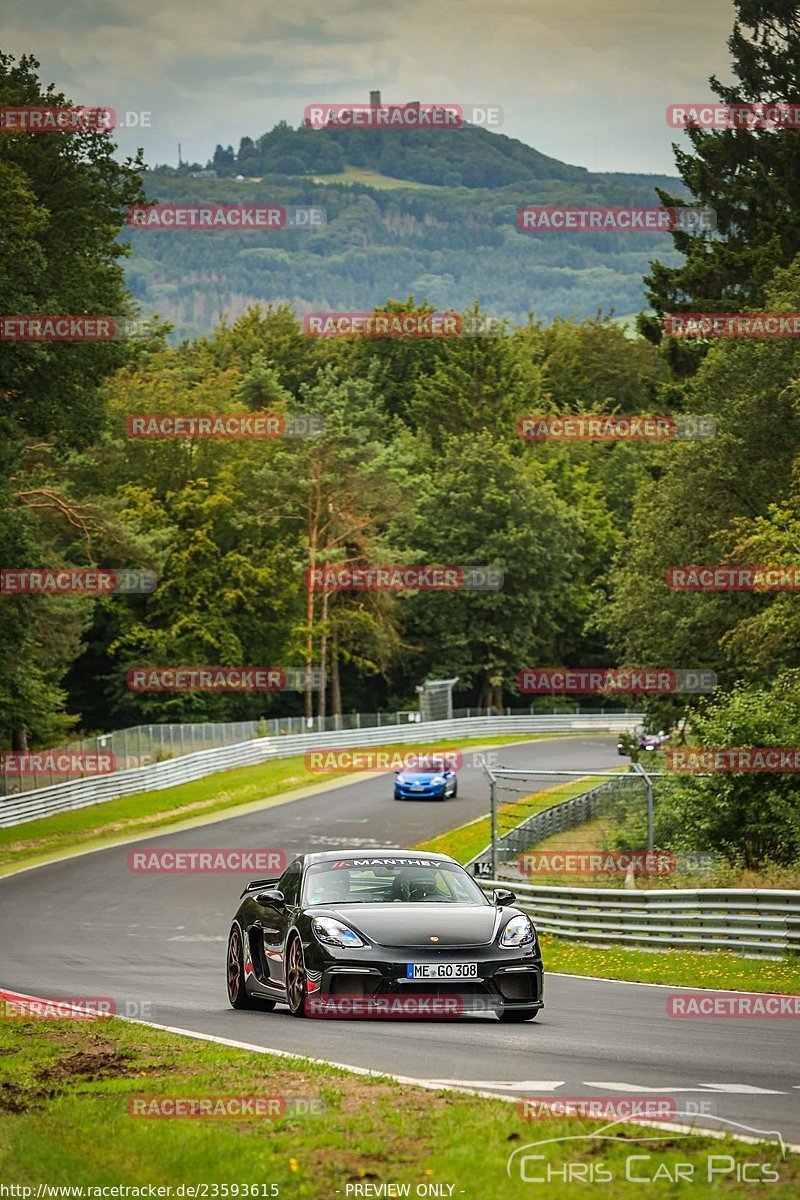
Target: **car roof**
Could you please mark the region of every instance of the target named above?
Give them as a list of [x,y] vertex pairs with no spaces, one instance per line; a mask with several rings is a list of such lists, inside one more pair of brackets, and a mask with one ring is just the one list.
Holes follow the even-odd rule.
[[406,859],[412,860],[416,863],[420,860],[433,860],[445,862],[455,862],[451,856],[439,853],[416,850],[390,848],[349,848],[345,847],[337,849],[299,855],[298,859],[306,866],[316,863],[333,860],[354,859],[364,860],[389,858],[401,860]]

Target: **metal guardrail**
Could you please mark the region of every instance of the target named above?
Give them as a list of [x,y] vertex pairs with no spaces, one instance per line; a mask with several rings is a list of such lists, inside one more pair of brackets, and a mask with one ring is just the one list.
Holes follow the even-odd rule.
[[235,745],[220,747],[137,768],[60,783],[0,800],[0,827],[14,826],[24,822],[142,792],[168,788],[232,768],[291,756],[317,748],[355,748],[405,743],[420,744],[453,738],[487,737],[515,734],[558,732],[623,732],[642,722],[642,713],[606,713],[577,715],[480,717],[325,733],[313,733],[259,738]]
[[629,891],[591,888],[574,888],[513,883],[506,880],[478,879],[482,889],[511,888],[518,898],[517,906],[530,915],[538,930],[584,943],[641,946],[649,949],[726,950],[746,955],[780,957],[800,950],[800,891],[761,889],[690,889]]

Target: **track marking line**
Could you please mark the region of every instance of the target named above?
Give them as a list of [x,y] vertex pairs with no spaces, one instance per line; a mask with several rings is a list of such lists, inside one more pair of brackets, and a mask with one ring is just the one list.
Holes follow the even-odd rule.
[[613,1091],[639,1093],[659,1093],[668,1092],[673,1093],[736,1094],[759,1095],[786,1095],[786,1091],[762,1088],[746,1084],[706,1083],[699,1083],[693,1086],[680,1086],[668,1085],[658,1086],[602,1081],[584,1081],[585,1086]]

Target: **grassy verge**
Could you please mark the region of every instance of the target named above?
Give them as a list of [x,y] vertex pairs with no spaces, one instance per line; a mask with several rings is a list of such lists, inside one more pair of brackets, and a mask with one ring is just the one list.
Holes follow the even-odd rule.
[[742,957],[723,951],[710,951],[702,954],[679,950],[650,951],[610,945],[602,948],[574,943],[543,932],[540,937],[546,970],[550,971],[615,979],[712,989],[730,989],[762,993],[800,994],[800,957],[792,954],[778,961]]
[[[0,876],[19,866],[32,865],[76,849],[87,849],[107,845],[143,834],[165,831],[185,823],[199,821],[242,808],[280,802],[297,789],[319,790],[329,785],[331,779],[347,777],[348,771],[309,772],[302,755],[213,774],[193,782],[166,789],[141,793],[7,828],[0,828]],[[477,748],[520,741],[519,735],[494,738],[447,740],[447,748]],[[442,749],[442,742],[374,747],[369,749],[388,752]],[[534,734],[525,739],[533,741],[567,734]],[[379,787],[389,787],[388,783],[377,783]]]
[[[23,1021],[0,1021],[0,1178],[21,1187],[107,1185],[231,1185],[230,1191],[208,1189],[207,1196],[246,1196],[243,1185],[259,1186],[255,1194],[303,1200],[379,1194],[377,1184],[408,1184],[412,1197],[420,1185],[428,1185],[428,1195],[494,1200],[532,1194],[530,1184],[506,1177],[506,1162],[511,1151],[539,1140],[589,1134],[598,1124],[572,1119],[525,1121],[508,1102],[414,1088],[386,1079],[363,1078],[329,1067],[179,1038],[166,1032],[116,1021]],[[625,1157],[647,1153],[649,1175],[663,1174],[646,1189],[653,1200],[678,1194],[665,1174],[678,1162],[693,1164],[703,1195],[709,1154],[729,1154],[736,1162],[769,1161],[780,1169],[780,1181],[769,1188],[773,1200],[787,1200],[800,1190],[800,1156],[790,1155],[781,1163],[776,1145],[756,1147],[697,1136],[679,1140],[674,1134],[630,1125],[615,1127],[616,1142],[551,1143],[535,1150],[545,1156],[535,1172],[562,1168],[568,1159],[601,1163],[615,1178],[601,1192],[612,1200],[637,1196],[640,1188],[625,1181]],[[151,1118],[129,1115],[134,1099],[149,1104],[174,1097],[286,1097],[284,1115],[249,1118]],[[574,1184],[557,1177],[546,1188],[547,1200],[563,1200],[574,1195]],[[738,1184],[732,1173],[720,1193],[737,1200],[754,1195],[753,1184]],[[306,1114],[297,1111],[292,1100],[305,1101]],[[643,1145],[629,1140],[638,1136],[654,1138]]]

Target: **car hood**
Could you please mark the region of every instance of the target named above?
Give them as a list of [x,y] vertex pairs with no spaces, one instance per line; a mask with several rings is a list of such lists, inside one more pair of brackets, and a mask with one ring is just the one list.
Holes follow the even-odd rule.
[[407,783],[419,783],[428,784],[435,778],[441,778],[445,772],[444,767],[442,770],[429,772],[416,772],[400,771],[400,777]]
[[[332,916],[365,935],[369,940],[384,946],[438,948],[489,944],[494,940],[499,918],[499,909],[493,905],[465,905],[438,903],[389,902],[378,904],[332,905],[314,908],[313,915],[327,915]],[[432,936],[438,937],[438,942],[431,942]]]

